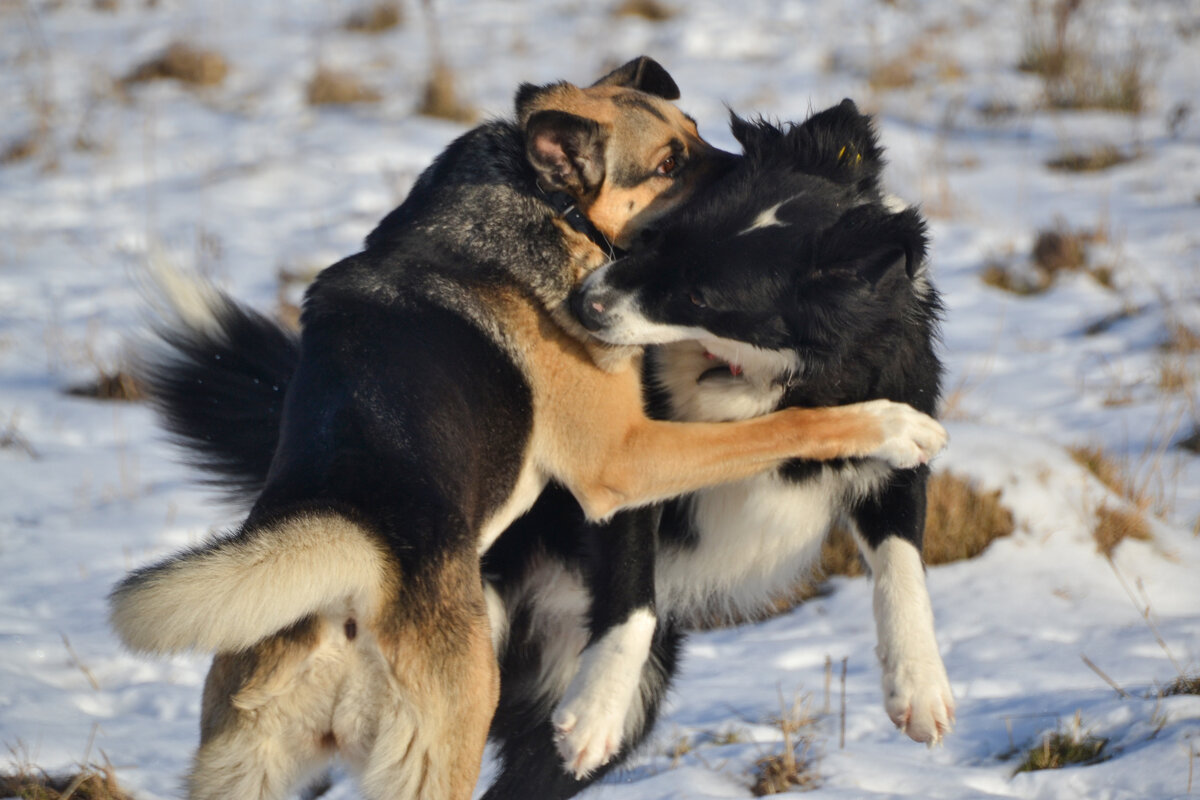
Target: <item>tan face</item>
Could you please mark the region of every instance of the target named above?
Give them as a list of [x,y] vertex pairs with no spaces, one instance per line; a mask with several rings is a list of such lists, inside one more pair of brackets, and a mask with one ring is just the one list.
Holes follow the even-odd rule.
[[619,247],[627,247],[636,234],[666,212],[678,206],[707,183],[716,163],[729,158],[700,138],[695,121],[667,100],[644,92],[617,86],[597,86],[583,88],[561,83],[540,94],[529,106],[529,112],[558,111],[595,122],[600,131],[597,156],[602,162],[591,180],[583,181],[575,192],[579,206],[597,228]]

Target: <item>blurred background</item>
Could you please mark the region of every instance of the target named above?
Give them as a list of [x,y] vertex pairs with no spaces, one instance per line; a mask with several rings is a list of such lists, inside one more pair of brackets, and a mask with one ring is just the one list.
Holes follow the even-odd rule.
[[[165,444],[125,368],[125,343],[141,326],[138,271],[156,261],[204,274],[256,308],[294,323],[303,287],[318,270],[354,250],[445,145],[475,121],[508,115],[517,85],[566,79],[584,85],[638,54],[654,56],[675,78],[705,137],[731,150],[727,111],[793,121],[849,97],[875,116],[888,157],[887,189],[923,210],[932,227],[932,276],[947,301],[943,352],[949,369],[944,412],[954,440],[938,471],[965,487],[939,512],[950,537],[983,529],[1014,540],[976,563],[929,573],[960,706],[960,737],[930,756],[905,748],[882,723],[869,629],[825,635],[822,616],[842,603],[869,627],[869,588],[850,582],[816,608],[739,637],[701,639],[662,745],[628,778],[597,790],[613,797],[738,796],[757,757],[780,735],[778,686],[819,688],[826,655],[850,657],[850,691],[865,720],[850,737],[889,765],[883,784],[907,781],[912,762],[942,766],[936,796],[1078,796],[1169,797],[1200,791],[1200,706],[1175,704],[1166,716],[1117,694],[1078,658],[1087,654],[1128,695],[1159,700],[1170,681],[1194,674],[1200,655],[1200,405],[1200,5],[1194,0],[887,1],[471,0],[0,0],[0,557],[8,568],[0,583],[0,739],[27,769],[102,762],[100,749],[140,796],[170,796],[192,748],[203,663],[191,658],[153,665],[121,654],[105,628],[102,596],[124,570],[237,520],[238,510],[213,502]],[[1071,723],[1118,743],[1093,778],[1008,780],[1013,767],[1000,757]],[[820,783],[889,796],[825,735]],[[776,641],[818,641],[806,655],[784,658]],[[1021,624],[1014,607],[1033,615],[1062,611],[1054,623]],[[719,743],[721,732],[742,725],[752,733]],[[763,672],[762,686],[746,687],[745,671]]]

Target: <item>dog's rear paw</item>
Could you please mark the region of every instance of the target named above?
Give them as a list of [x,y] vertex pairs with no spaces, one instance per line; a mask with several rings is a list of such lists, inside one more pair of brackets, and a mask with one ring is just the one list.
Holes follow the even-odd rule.
[[912,468],[926,463],[945,447],[949,436],[943,426],[931,417],[905,404],[886,401],[875,401],[869,404],[871,412],[878,416],[882,434],[882,442],[871,455],[883,459],[896,468]]
[[567,770],[580,779],[609,762],[620,749],[623,733],[625,710],[610,707],[605,703],[588,702],[586,698],[581,697],[556,709],[552,720],[555,730],[558,749]]
[[955,704],[944,667],[939,659],[934,663],[913,662],[898,665],[896,670],[885,668],[883,683],[886,710],[892,721],[913,740],[931,745],[940,743],[943,736],[952,730],[955,717]]

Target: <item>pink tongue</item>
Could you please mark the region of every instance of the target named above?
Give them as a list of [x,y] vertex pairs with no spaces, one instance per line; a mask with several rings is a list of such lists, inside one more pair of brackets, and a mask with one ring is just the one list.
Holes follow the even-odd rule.
[[[730,373],[734,376],[742,375],[743,368],[739,365],[730,363],[729,366]],[[713,353],[706,351],[704,352],[705,358],[709,360],[720,360]]]

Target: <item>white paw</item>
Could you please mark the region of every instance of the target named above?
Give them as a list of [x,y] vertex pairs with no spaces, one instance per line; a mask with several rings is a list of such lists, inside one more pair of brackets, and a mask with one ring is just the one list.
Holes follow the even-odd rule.
[[558,749],[567,770],[578,778],[582,778],[610,761],[621,747],[627,704],[621,704],[621,708],[616,708],[617,703],[605,702],[600,698],[577,697],[574,701],[560,706],[551,719],[555,728]]
[[946,446],[948,436],[943,426],[931,417],[905,404],[882,400],[868,403],[870,412],[878,416],[884,442],[871,454],[886,461],[896,468],[912,468],[926,463]]
[[627,717],[634,706],[643,668],[649,653],[656,622],[653,612],[645,607],[631,613],[626,621],[613,627],[583,653],[579,671],[573,679],[552,718],[559,752],[568,771],[580,779],[608,762],[619,752],[623,739]]
[[944,735],[952,730],[955,717],[955,703],[946,673],[940,657],[901,660],[892,667],[884,658],[883,675],[883,688],[886,711],[893,722],[913,740],[931,745],[939,743]]

